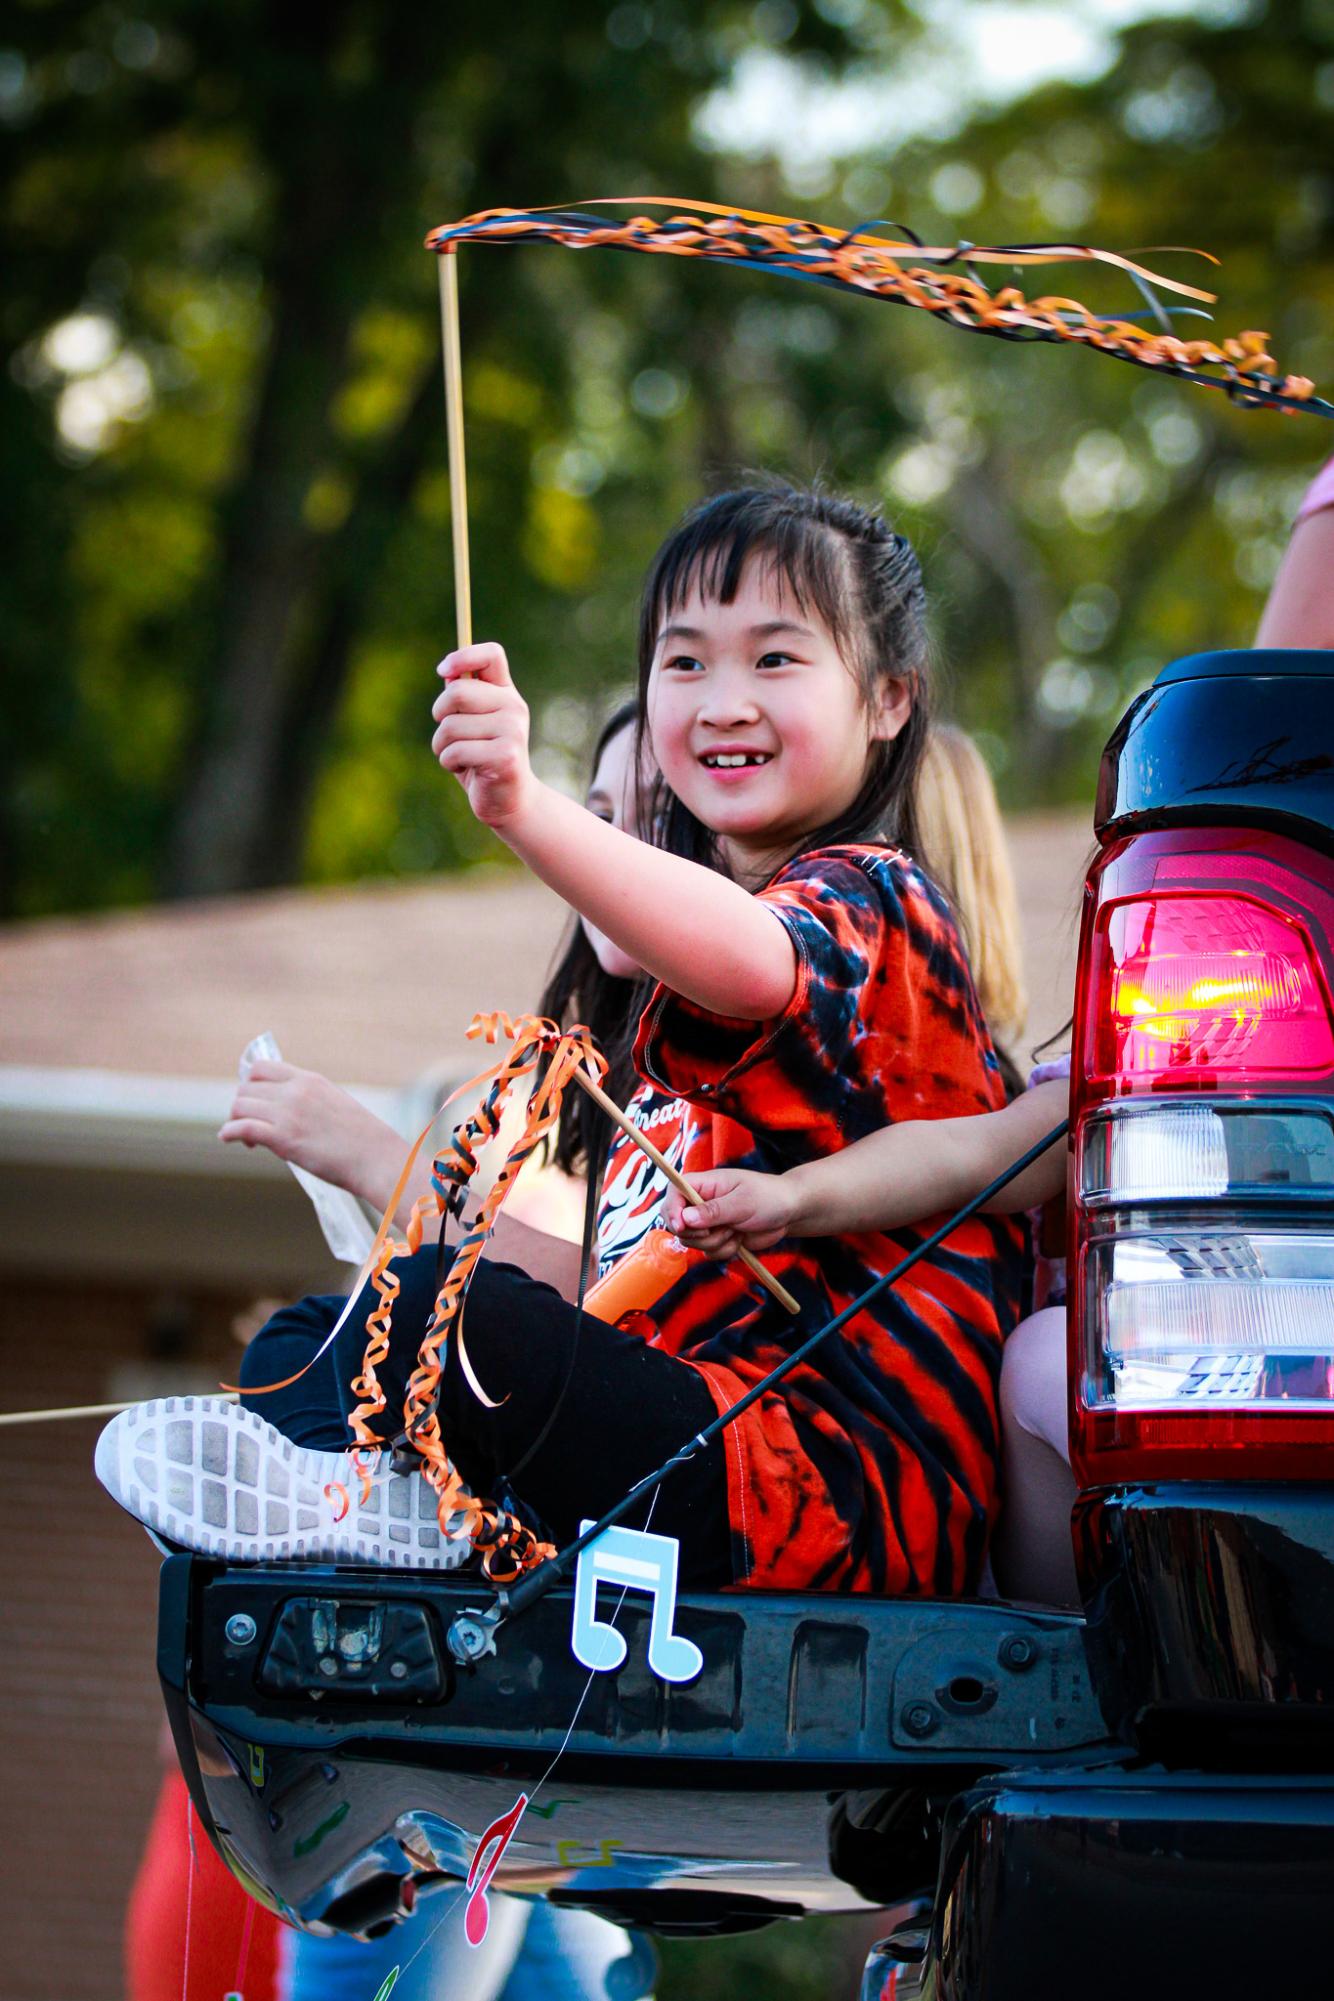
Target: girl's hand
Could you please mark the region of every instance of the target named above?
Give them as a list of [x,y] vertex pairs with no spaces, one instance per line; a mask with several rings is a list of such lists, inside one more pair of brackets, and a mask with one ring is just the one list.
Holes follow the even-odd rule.
[[303,1168],[318,1178],[374,1202],[392,1189],[405,1146],[399,1135],[345,1091],[320,1074],[296,1068],[284,1062],[262,1061],[255,1063],[247,1080],[238,1086],[229,1114],[218,1135],[225,1142],[265,1147],[286,1162]]
[[755,1253],[768,1248],[788,1234],[796,1203],[783,1175],[769,1175],[748,1170],[725,1168],[697,1174],[693,1183],[703,1200],[693,1206],[674,1190],[670,1190],[662,1213],[667,1226],[682,1242],[712,1258],[727,1259],[743,1247]]
[[529,710],[512,682],[505,652],[497,643],[482,643],[448,654],[437,669],[446,685],[431,709],[437,725],[431,747],[443,769],[458,778],[479,821],[498,830],[519,817],[537,785],[528,759]]

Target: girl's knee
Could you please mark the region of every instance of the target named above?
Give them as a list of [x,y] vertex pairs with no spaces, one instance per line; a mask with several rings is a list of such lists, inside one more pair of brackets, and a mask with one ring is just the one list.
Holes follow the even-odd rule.
[[243,1350],[237,1380],[243,1390],[253,1389],[291,1374],[309,1360],[329,1331],[343,1305],[337,1298],[308,1297],[280,1308],[263,1325]]
[[338,1450],[347,1441],[342,1399],[332,1351],[318,1353],[343,1304],[337,1295],[304,1299],[279,1310],[260,1329],[241,1356],[237,1377],[242,1403],[299,1445]]
[[270,1333],[270,1325],[266,1324],[248,1343],[243,1351],[235,1379],[244,1393],[258,1388],[282,1375],[292,1373],[291,1368],[279,1369],[275,1352],[275,1340],[281,1340],[281,1335],[276,1336]]
[[1003,1422],[1047,1443],[1064,1458],[1068,1458],[1066,1315],[1064,1306],[1042,1309],[1019,1324],[1005,1342],[1000,1383],[1000,1400]]

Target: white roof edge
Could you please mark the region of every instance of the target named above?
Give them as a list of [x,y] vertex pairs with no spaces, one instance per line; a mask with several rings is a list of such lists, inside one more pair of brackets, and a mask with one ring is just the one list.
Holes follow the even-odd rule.
[[[263,1149],[220,1144],[216,1134],[231,1104],[236,1085],[227,1079],[163,1076],[102,1069],[52,1068],[0,1064],[0,1163],[88,1166],[94,1161],[102,1169],[185,1173],[211,1178],[286,1174],[286,1166]],[[409,1094],[368,1086],[353,1086],[351,1094],[397,1130],[406,1131]]]

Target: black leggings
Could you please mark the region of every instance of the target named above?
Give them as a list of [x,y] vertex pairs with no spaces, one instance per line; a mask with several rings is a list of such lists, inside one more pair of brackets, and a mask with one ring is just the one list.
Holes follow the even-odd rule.
[[[518,1465],[517,1489],[562,1546],[577,1534],[582,1518],[595,1518],[713,1419],[716,1407],[702,1377],[688,1365],[585,1313],[518,1268],[482,1259],[469,1285],[464,1318],[465,1343],[474,1373],[500,1407],[482,1405],[468,1386],[453,1340],[446,1345],[439,1406],[440,1429],[449,1455],[474,1492],[490,1496]],[[281,1391],[254,1395],[254,1386],[283,1379],[303,1367],[343,1311],[343,1297],[309,1296],[275,1313],[251,1343],[241,1365],[242,1401],[298,1444],[334,1451],[349,1445],[350,1381],[361,1372],[366,1320],[377,1298],[368,1284],[329,1350],[300,1381]],[[651,1528],[681,1541],[681,1583],[702,1589],[733,1582],[723,1445],[717,1438],[669,1476],[659,1491]],[[401,1431],[404,1392],[436,1300],[438,1253],[434,1243],[391,1266],[402,1286],[394,1307],[390,1353],[377,1372],[387,1403],[375,1427],[387,1443]],[[555,1409],[546,1438],[527,1456]]]

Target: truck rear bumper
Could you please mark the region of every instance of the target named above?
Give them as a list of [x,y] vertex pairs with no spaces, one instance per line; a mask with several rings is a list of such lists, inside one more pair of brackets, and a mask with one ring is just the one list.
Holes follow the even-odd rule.
[[1167,2001],[1167,1997],[1297,1991],[1319,1985],[1327,1958],[1329,1897],[1334,1875],[1334,1782],[1187,1776],[1155,1770],[1129,1776],[1123,1771],[1077,1775],[1013,1774],[982,1783],[956,1799],[947,1821],[940,1886],[921,1990],[935,2001],[1033,2001],[1076,1993],[1082,2001]]
[[1281,1487],[1237,1482],[1116,1487],[1082,1495],[1075,1509],[1076,1546],[1087,1614],[1086,1643],[1094,1682],[1110,1730],[1173,1764],[1261,1765],[1267,1769],[1334,1770],[1334,1487],[1292,1483]]
[[999,1604],[731,1593],[680,1597],[676,1628],[700,1647],[705,1665],[695,1682],[673,1686],[652,1675],[647,1662],[648,1609],[631,1599],[619,1615],[628,1657],[617,1671],[591,1675],[570,1652],[571,1592],[562,1586],[499,1630],[497,1651],[465,1667],[452,1661],[444,1638],[455,1615],[486,1597],[478,1580],[441,1573],[221,1564],[182,1554],[163,1564],[158,1666],[182,1764],[204,1824],[235,1871],[297,1923],[366,1934],[395,1922],[412,1899],[465,1877],[481,1836],[525,1792],[533,1803],[508,1844],[496,1882],[665,1931],[734,1931],[777,1918],[887,1904],[935,1878],[937,1820],[927,1836],[922,1791],[952,1792],[984,1772],[1109,1753],[1085,1666],[1079,1617]]

